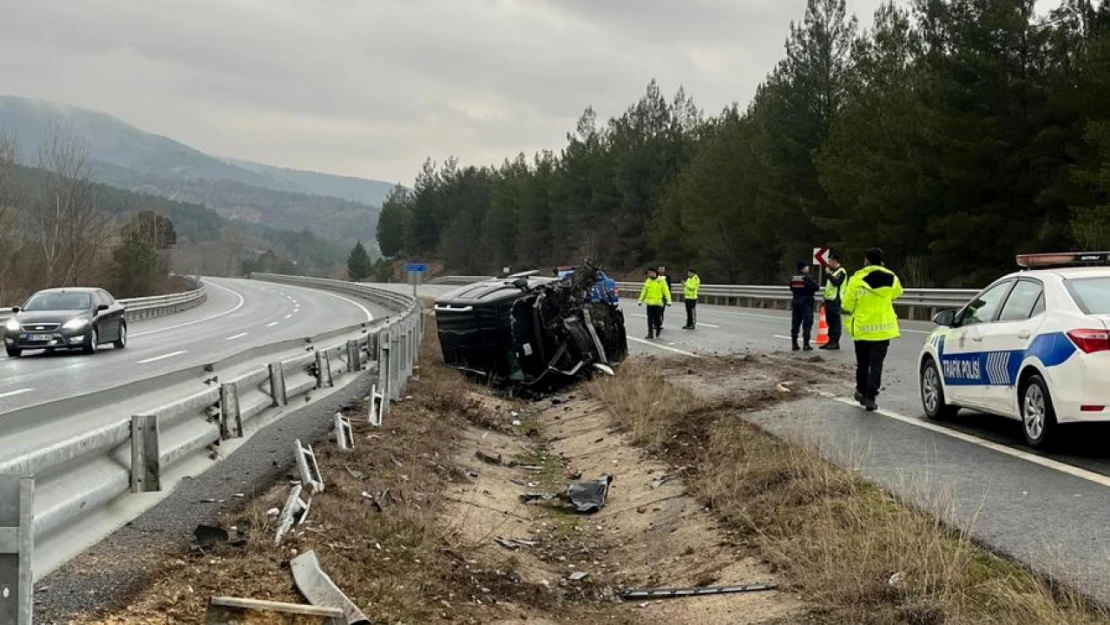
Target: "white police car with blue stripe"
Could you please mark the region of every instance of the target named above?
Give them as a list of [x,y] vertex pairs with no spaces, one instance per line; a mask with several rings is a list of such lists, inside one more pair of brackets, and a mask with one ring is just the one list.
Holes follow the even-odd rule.
[[922,349],[920,360],[920,390],[925,414],[932,419],[951,417],[962,407],[1021,420],[1026,441],[1033,447],[1048,446],[1060,424],[1080,422],[1110,421],[1110,252],[1092,253],[1038,254],[1018,256],[1018,263],[1024,270],[1001,278],[979,293],[969,304],[957,311],[942,311],[933,318],[938,325]]

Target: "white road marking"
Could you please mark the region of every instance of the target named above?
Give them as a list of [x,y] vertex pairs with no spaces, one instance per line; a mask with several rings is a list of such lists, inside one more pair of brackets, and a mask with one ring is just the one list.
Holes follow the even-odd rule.
[[280,323],[275,321],[275,322],[268,323],[266,327],[269,328],[273,327],[278,325]]
[[229,341],[236,340],[243,337],[247,336],[251,333],[247,332],[243,332],[226,338],[225,340]]
[[182,350],[164,354],[159,356],[137,361],[137,364],[146,364],[170,358],[181,355],[187,353],[186,350]]
[[0,393],[0,399],[19,395],[34,391],[34,389],[30,388],[26,388],[7,392],[4,393]]
[[[709,314],[718,314],[752,318],[765,319],[788,322],[790,318],[789,314],[777,315],[766,315],[734,311],[722,310],[716,308],[702,311]],[[926,335],[932,334],[932,331],[925,331],[905,328],[901,328],[901,333],[908,333]],[[700,321],[698,325],[703,325]]]
[[[698,322],[698,325],[716,329],[720,329],[722,326],[702,322]],[[633,316],[641,318],[646,318],[647,316],[646,314],[638,313],[634,313]]]
[[284,317],[285,319],[289,319],[294,315],[290,314],[289,314]]
[[129,338],[135,338],[160,333],[206,322],[232,314],[241,309],[245,303],[244,297],[239,293],[225,286],[208,281],[204,281],[208,285],[213,286],[231,293],[238,299],[238,303],[232,308],[226,311],[201,319],[172,326],[136,333],[131,333]]
[[703,356],[690,352],[675,348],[655,342],[632,337],[628,337],[628,339],[646,345],[660,349],[669,351],[690,357],[698,358],[702,358]]
[[771,335],[775,338],[777,338],[787,340],[793,340],[792,337],[784,335],[780,335],[776,334],[777,335]]
[[327,296],[344,301],[360,309],[365,315],[367,321],[373,321],[374,318],[371,312],[363,305],[356,301],[336,294],[325,291],[318,291],[314,290],[312,293]]
[[[909,417],[892,411],[880,409],[877,414],[917,427],[934,432],[1035,464],[1104,486],[1110,487],[1110,477],[1045,457],[1030,453],[935,424],[918,418]],[[859,403],[849,398],[822,394],[825,396],[843,404],[858,407]]]

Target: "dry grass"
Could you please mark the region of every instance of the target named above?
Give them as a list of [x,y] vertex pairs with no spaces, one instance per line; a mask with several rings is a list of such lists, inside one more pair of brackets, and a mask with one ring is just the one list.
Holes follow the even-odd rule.
[[[393,405],[382,429],[371,428],[362,417],[355,422],[356,450],[342,453],[331,439],[315,446],[326,489],[313,499],[308,524],[296,528],[278,548],[272,545],[277,522],[266,511],[282,507],[290,485],[281,483],[236,514],[225,517],[221,524],[246,540],[245,547],[223,546],[209,553],[167,554],[167,563],[149,588],[118,613],[94,622],[107,625],[202,624],[209,596],[221,595],[304,603],[293,583],[287,562],[297,554],[315,549],[325,573],[378,623],[426,623],[448,621],[464,623],[485,623],[483,601],[490,593],[526,605],[550,595],[532,585],[509,579],[512,571],[488,571],[474,566],[448,542],[438,519],[444,508],[443,494],[452,480],[461,479],[450,460],[461,429],[479,413],[464,377],[443,365],[435,339],[435,323],[430,323],[421,355],[420,378],[409,389],[414,399]],[[396,502],[380,512],[362,493],[376,494],[389,488]],[[84,616],[76,621],[87,625],[95,620]]]
[[938,625],[942,623],[994,623],[1009,625],[1110,623],[1110,614],[1089,605],[1076,593],[1050,585],[1018,565],[984,551],[934,517],[909,509],[848,471],[823,461],[813,449],[779,440],[740,419],[740,414],[770,401],[765,391],[713,404],[668,383],[661,370],[649,363],[628,361],[617,376],[589,384],[589,390],[609,407],[618,420],[640,443],[698,476],[688,481],[693,491],[783,575],[790,588],[817,605],[820,622],[859,625]]

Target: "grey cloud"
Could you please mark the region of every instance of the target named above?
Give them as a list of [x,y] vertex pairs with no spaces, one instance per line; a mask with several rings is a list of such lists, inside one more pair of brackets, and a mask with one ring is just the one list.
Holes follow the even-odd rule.
[[[744,103],[780,56],[790,20],[801,19],[805,0],[221,0],[108,0],[52,1],[0,0],[0,86],[10,94],[44,98],[108,112],[149,131],[170,136],[206,151],[285,165],[409,182],[426,155],[439,159],[455,153],[463,163],[494,163],[521,150],[558,149],[584,107],[592,104],[602,117],[619,113],[637,98],[653,76],[671,93],[681,84],[710,113],[734,100]],[[850,0],[850,10],[870,16],[880,0]]]

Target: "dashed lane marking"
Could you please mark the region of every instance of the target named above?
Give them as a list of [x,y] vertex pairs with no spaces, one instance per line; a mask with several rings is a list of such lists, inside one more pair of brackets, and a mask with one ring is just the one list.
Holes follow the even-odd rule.
[[251,333],[247,332],[243,332],[226,338],[225,340],[230,341],[239,339],[249,335]]
[[167,359],[187,353],[186,350],[180,350],[154,357],[138,361],[137,360],[137,364],[146,364],[155,362]]
[[628,337],[628,339],[633,341],[659,349],[677,353],[685,356],[697,358],[701,358],[704,356],[652,341],[632,337]]
[[20,389],[3,393],[0,393],[0,399],[19,395],[34,391],[34,389],[30,388],[23,388],[25,389]]

